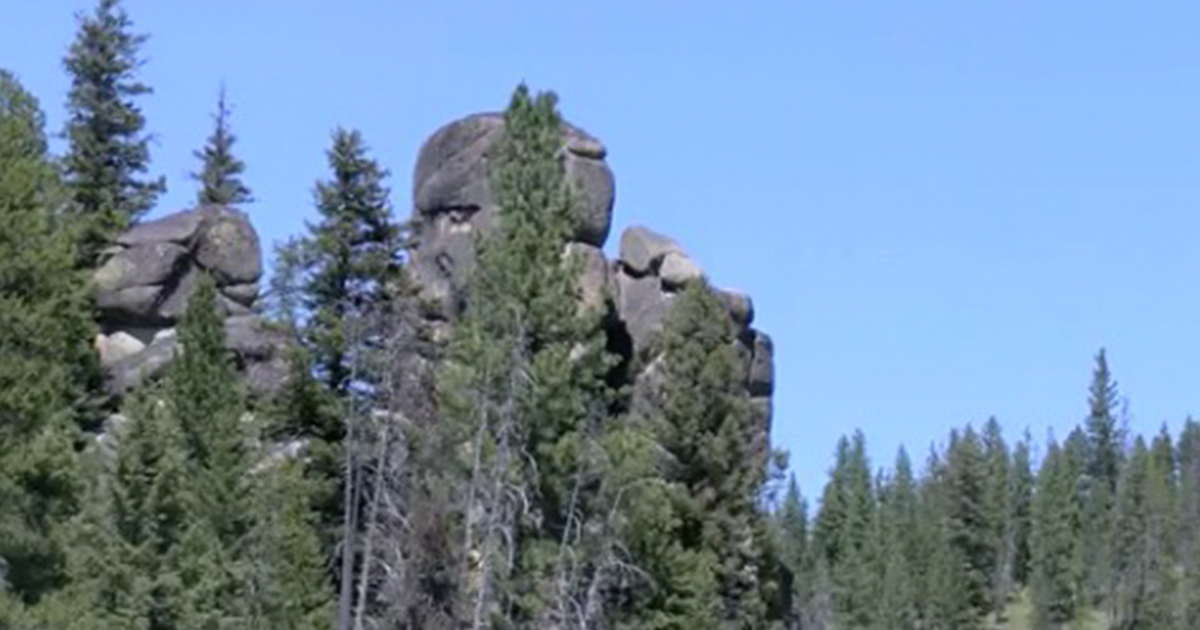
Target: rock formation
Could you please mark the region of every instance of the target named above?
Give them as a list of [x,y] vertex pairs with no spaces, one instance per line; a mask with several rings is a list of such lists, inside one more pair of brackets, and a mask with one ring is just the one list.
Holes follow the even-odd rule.
[[[252,391],[270,392],[286,378],[282,335],[271,331],[254,312],[262,273],[261,252],[257,235],[244,214],[230,209],[208,207],[180,212],[133,228],[119,239],[94,277],[96,302],[101,312],[101,333],[95,343],[109,374],[110,392],[119,396],[166,369],[176,352],[175,328],[201,272],[215,278],[227,318],[228,345],[244,372]],[[661,357],[656,343],[679,289],[705,274],[678,242],[644,227],[630,227],[621,236],[618,259],[609,261],[602,250],[610,231],[616,188],[602,142],[569,124],[563,133],[563,153],[567,174],[578,194],[576,229],[563,254],[581,261],[580,293],[585,303],[605,311],[610,348],[622,355],[623,381],[633,385],[633,406],[653,404],[655,376]],[[436,131],[420,149],[413,182],[415,243],[408,265],[420,290],[424,318],[440,339],[464,307],[466,279],[475,263],[474,237],[494,228],[497,210],[487,174],[503,129],[503,116],[488,112],[463,118]],[[752,327],[755,311],[748,295],[718,290],[737,332],[736,350],[743,359],[742,384],[754,402],[764,444],[769,434],[773,382],[771,338]],[[408,369],[430,374],[430,362],[414,355]]]
[[[580,198],[575,233],[564,254],[581,260],[580,290],[584,301],[607,311],[609,347],[621,353],[630,372],[626,377],[634,386],[634,405],[650,403],[658,354],[656,343],[677,291],[688,282],[703,277],[705,273],[677,242],[642,226],[629,228],[621,236],[618,259],[610,262],[602,252],[610,230],[615,194],[614,177],[605,160],[605,145],[576,126],[564,126],[563,151],[567,174]],[[428,316],[435,328],[453,321],[465,302],[464,282],[474,264],[473,235],[493,228],[497,209],[489,187],[488,168],[504,125],[500,114],[476,114],[454,122],[436,131],[421,148],[415,169],[413,222],[417,244],[412,254],[410,265],[427,301],[437,306]],[[769,433],[773,387],[772,343],[768,336],[752,327],[754,314],[751,298],[738,292],[718,291],[738,332],[737,351],[744,361],[743,382],[756,410],[764,443]]]
[[106,251],[101,266],[93,275],[94,299],[99,312],[100,333],[94,341],[103,367],[107,370],[109,393],[119,397],[148,379],[159,376],[173,360],[177,347],[175,328],[202,273],[207,273],[215,280],[226,319],[227,343],[252,391],[267,392],[280,385],[287,372],[281,351],[283,339],[279,333],[269,330],[255,313],[263,271],[262,254],[258,236],[245,214],[235,210],[215,206],[180,212],[137,225],[117,239],[117,243]]

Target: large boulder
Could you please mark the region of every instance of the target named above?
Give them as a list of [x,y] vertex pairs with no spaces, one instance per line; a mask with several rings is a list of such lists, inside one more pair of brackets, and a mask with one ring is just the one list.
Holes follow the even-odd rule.
[[[495,161],[503,134],[504,120],[500,113],[484,113],[466,117],[439,129],[421,147],[415,168],[413,185],[416,246],[411,258],[414,275],[429,298],[442,305],[446,316],[452,317],[463,304],[461,297],[466,279],[474,265],[474,239],[476,233],[489,231],[495,223],[497,209],[490,182],[489,167]],[[577,127],[564,123],[563,140],[565,172],[577,195],[575,230],[571,240],[599,248],[603,246],[609,233],[615,193],[615,180],[605,160],[606,150],[601,142]]]
[[218,289],[218,302],[227,320],[227,344],[240,369],[246,374],[251,390],[265,394],[282,384],[287,370],[279,350],[287,340],[265,327],[254,313],[262,271],[262,254],[258,236],[246,215],[230,208],[211,206],[180,212],[138,225],[119,237],[93,278],[93,292],[100,316],[101,333],[94,342],[109,376],[108,388],[118,398],[165,372],[176,355],[177,342],[174,328],[183,316],[200,278],[206,273],[214,279]]

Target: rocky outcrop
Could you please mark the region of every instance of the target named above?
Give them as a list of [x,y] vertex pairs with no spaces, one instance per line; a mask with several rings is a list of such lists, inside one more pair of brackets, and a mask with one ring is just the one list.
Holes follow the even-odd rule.
[[[653,392],[663,359],[656,344],[678,291],[706,274],[677,241],[644,227],[630,227],[621,235],[617,260],[609,261],[602,252],[610,230],[616,182],[605,160],[608,151],[600,141],[577,127],[565,125],[563,136],[565,170],[580,197],[575,232],[563,255],[576,261],[580,274],[579,286],[582,303],[608,312],[609,347],[622,353],[635,404],[653,404]],[[497,209],[488,180],[488,169],[503,131],[503,117],[497,114],[478,114],[450,123],[434,133],[421,148],[414,173],[413,223],[417,243],[410,266],[427,302],[436,305],[427,314],[435,329],[445,329],[465,304],[465,281],[474,264],[474,237],[494,227]],[[762,428],[755,439],[768,440],[773,386],[772,343],[767,335],[753,328],[754,310],[750,296],[732,291],[717,291],[737,331],[736,351],[743,363],[739,384],[745,387]]]
[[172,214],[157,220],[141,223],[119,237],[93,275],[93,293],[99,313],[100,332],[94,343],[107,374],[109,392],[120,397],[147,380],[163,374],[177,352],[175,329],[202,274],[209,274],[216,283],[226,320],[227,344],[239,367],[246,373],[251,390],[266,393],[281,385],[287,369],[280,351],[285,340],[254,314],[263,268],[259,237],[244,213],[231,209],[211,206]]

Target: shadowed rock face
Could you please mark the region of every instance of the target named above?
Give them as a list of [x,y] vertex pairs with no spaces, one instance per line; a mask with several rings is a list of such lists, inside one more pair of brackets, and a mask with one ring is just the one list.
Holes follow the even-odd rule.
[[[579,193],[576,230],[563,255],[576,261],[581,273],[579,289],[582,302],[607,313],[611,348],[622,355],[622,364],[630,370],[624,377],[633,385],[634,406],[653,404],[656,375],[663,359],[656,345],[678,290],[706,275],[679,243],[646,227],[630,227],[621,235],[618,259],[610,262],[602,252],[611,226],[616,182],[605,160],[608,151],[601,142],[584,131],[567,123],[563,134],[565,171]],[[421,147],[414,174],[413,213],[417,244],[409,263],[426,299],[438,306],[427,315],[440,330],[457,316],[464,303],[465,280],[475,262],[474,235],[494,228],[498,212],[487,176],[503,133],[503,116],[489,113],[469,116],[438,129]],[[766,444],[770,426],[773,385],[772,343],[768,336],[752,327],[754,310],[750,297],[733,291],[717,291],[737,332],[737,351],[743,362],[740,380],[750,397],[762,431],[753,438]]]
[[101,331],[94,343],[108,375],[109,392],[120,397],[143,382],[161,375],[173,360],[177,347],[175,329],[202,274],[209,273],[216,283],[227,326],[227,344],[241,368],[252,374],[251,389],[264,393],[280,385],[287,371],[280,352],[284,338],[269,329],[253,314],[263,270],[260,240],[246,215],[233,209],[212,206],[180,212],[138,225],[119,237],[93,278],[93,292],[100,315]]

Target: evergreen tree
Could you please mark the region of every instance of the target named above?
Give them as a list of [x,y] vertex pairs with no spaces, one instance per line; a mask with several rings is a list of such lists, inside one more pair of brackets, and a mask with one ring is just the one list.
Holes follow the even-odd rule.
[[1033,506],[1033,529],[1031,533],[1031,592],[1037,628],[1060,628],[1076,619],[1082,605],[1080,588],[1082,568],[1080,564],[1079,509],[1075,490],[1077,477],[1068,452],[1051,439],[1037,477],[1037,490]]
[[983,512],[986,526],[986,542],[990,554],[988,579],[989,599],[989,611],[1001,616],[1013,586],[1016,549],[1013,529],[1012,461],[998,421],[992,416],[985,425],[982,437],[985,476],[984,481]]
[[949,538],[948,543],[965,563],[964,581],[961,587],[966,604],[972,613],[963,617],[980,617],[989,610],[991,602],[988,586],[995,571],[995,549],[991,542],[991,526],[985,503],[985,478],[986,470],[979,436],[969,425],[962,433],[952,432],[947,453],[947,466],[945,484]]
[[240,177],[245,170],[244,162],[233,154],[232,150],[237,138],[230,129],[229,120],[231,113],[226,101],[225,88],[222,86],[218,100],[216,112],[213,116],[215,126],[203,149],[194,153],[195,157],[202,162],[202,171],[191,175],[201,186],[197,196],[197,201],[200,206],[209,205],[232,206],[253,202],[251,190],[243,183]]
[[119,0],[99,0],[94,12],[79,18],[79,29],[64,63],[71,77],[65,134],[71,146],[64,163],[76,213],[80,215],[81,260],[89,266],[100,251],[118,234],[150,209],[165,187],[164,179],[143,179],[149,165],[149,138],[144,132],[145,118],[135,99],[152,91],[135,76],[142,63],[138,53],[147,37],[132,32],[132,22]]
[[1032,520],[1035,480],[1031,458],[1031,448],[1032,438],[1027,431],[1013,450],[1010,492],[1012,559],[1013,564],[1012,575],[1015,583],[1023,587],[1028,586],[1029,582],[1031,560],[1030,539],[1033,526]]
[[1183,627],[1188,628],[1200,627],[1200,424],[1188,417],[1181,432],[1177,445],[1178,454],[1180,507],[1179,520],[1181,526],[1178,550],[1178,554],[1184,569],[1185,583],[1183,587],[1185,610]]
[[368,156],[368,149],[360,132],[337,129],[327,157],[333,178],[316,185],[315,198],[321,222],[309,225],[305,259],[308,267],[305,280],[306,307],[310,316],[306,334],[315,359],[315,366],[330,391],[344,398],[351,386],[355,352],[369,341],[368,315],[382,303],[386,284],[396,274],[400,252],[399,227],[392,222],[388,188],[383,185],[389,173]]
[[1115,535],[1115,580],[1111,603],[1114,627],[1135,630],[1172,630],[1179,627],[1177,592],[1176,562],[1169,546],[1172,504],[1169,488],[1169,472],[1139,436],[1136,440],[1119,486]]
[[1089,387],[1089,414],[1084,425],[1087,447],[1086,462],[1081,481],[1082,537],[1090,543],[1082,548],[1088,602],[1093,605],[1102,602],[1111,581],[1110,569],[1113,563],[1107,555],[1112,546],[1108,543],[1112,532],[1113,507],[1123,451],[1123,431],[1117,420],[1118,390],[1109,368],[1105,352],[1102,348],[1096,356],[1092,381]]
[[921,590],[921,611],[922,627],[938,630],[954,630],[977,627],[979,622],[977,612],[970,603],[970,565],[961,545],[951,544],[954,533],[948,459],[933,449],[927,463],[927,469],[920,488],[920,522],[922,560],[919,571]]
[[98,374],[94,355],[88,344],[93,332],[81,277],[73,271],[74,256],[71,244],[57,224],[53,211],[60,199],[57,179],[47,151],[42,115],[35,99],[7,72],[0,70],[0,223],[0,323],[0,465],[0,556],[6,565],[1,579],[17,597],[32,602],[61,582],[63,549],[54,541],[53,530],[73,513],[79,488],[73,442],[78,421],[89,419],[81,405]]
[[790,627],[797,627],[803,617],[805,607],[809,599],[812,586],[812,569],[809,558],[808,522],[807,505],[802,496],[794,474],[789,479],[785,496],[777,514],[775,526],[781,560],[785,573],[782,583]]
[[567,625],[598,623],[599,607],[586,605],[591,587],[610,580],[604,541],[592,536],[606,530],[596,491],[599,471],[607,458],[603,423],[609,400],[604,378],[609,366],[597,314],[579,312],[576,273],[562,254],[573,222],[573,199],[561,160],[562,126],[554,94],[531,95],[523,85],[516,90],[505,116],[505,129],[490,176],[499,211],[495,231],[477,241],[478,265],[468,284],[468,308],[453,330],[446,370],[440,385],[445,415],[470,454],[462,463],[462,552],[467,558],[460,571],[464,622],[476,629],[493,623]]
[[880,491],[880,510],[882,581],[879,599],[879,628],[891,630],[911,630],[919,627],[918,585],[914,579],[915,569],[919,566],[918,511],[918,499],[916,482],[908,454],[902,447],[897,455],[894,472]]
[[876,542],[877,510],[864,436],[859,430],[851,439],[843,438],[839,441],[835,466],[825,492],[816,526],[817,541],[828,565],[833,588],[834,620],[838,628],[870,628],[875,623],[876,603],[873,593],[877,592]]
[[159,401],[158,389],[139,394],[124,410],[128,419],[117,436],[116,454],[102,477],[94,487],[85,508],[69,530],[69,586],[38,611],[48,627],[75,630],[107,630],[111,628],[145,628],[149,630],[171,630],[179,628],[185,613],[185,588],[180,567],[186,560],[182,545],[192,518],[185,448],[182,435],[170,410]]

